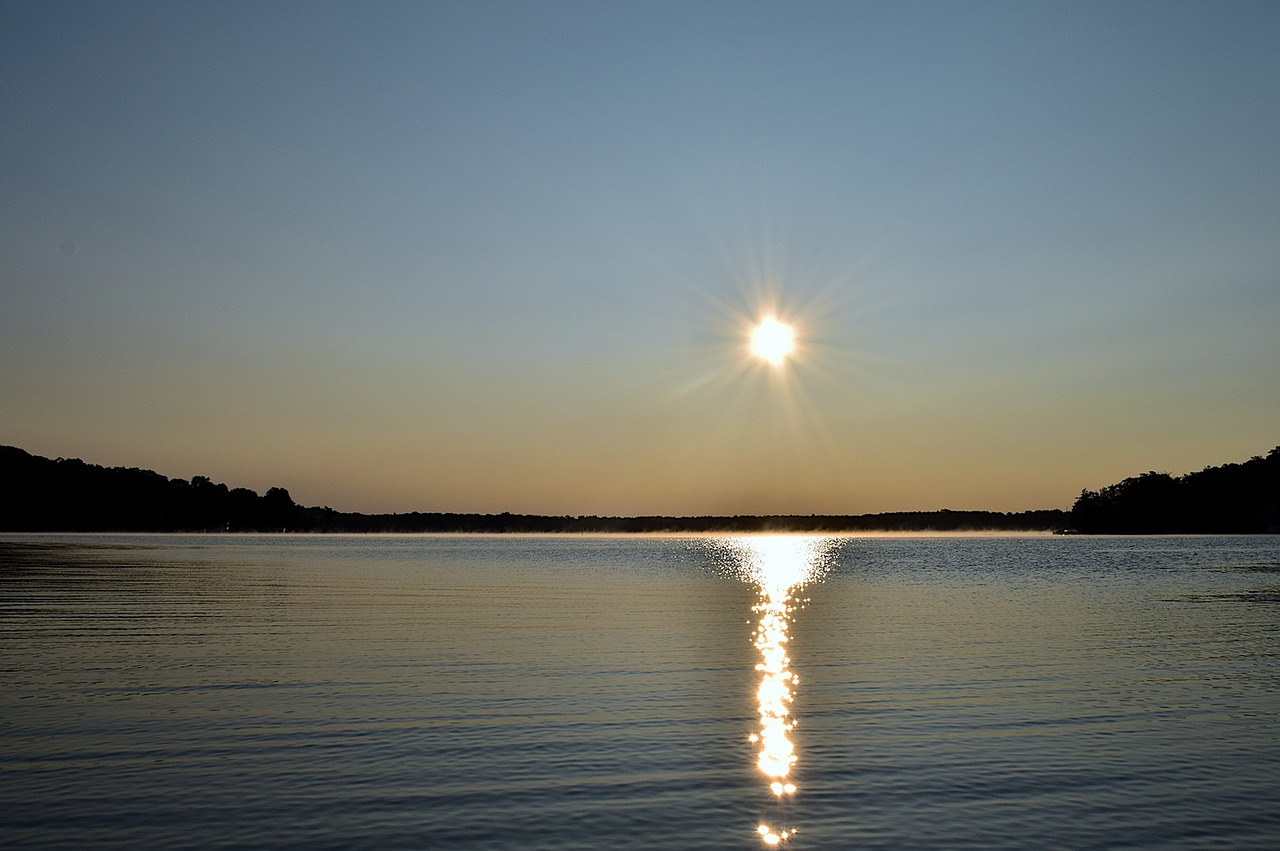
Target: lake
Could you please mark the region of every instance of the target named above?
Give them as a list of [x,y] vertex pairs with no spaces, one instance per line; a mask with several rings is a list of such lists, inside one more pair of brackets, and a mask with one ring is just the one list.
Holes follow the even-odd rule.
[[8,847],[509,848],[961,848],[1268,847],[1280,845],[1280,537],[887,537],[251,536],[0,535],[0,843]]

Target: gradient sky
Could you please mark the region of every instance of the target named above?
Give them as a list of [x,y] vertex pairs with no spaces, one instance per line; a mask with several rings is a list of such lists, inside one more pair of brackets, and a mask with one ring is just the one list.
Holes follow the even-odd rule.
[[[1278,2],[580,3],[6,2],[0,15],[0,441],[29,451],[251,487],[286,486],[298,503],[362,511],[505,511],[559,514],[856,513],[899,510],[1068,508],[1078,493],[1150,469],[1181,473],[1266,452],[1280,442],[1280,10]],[[745,356],[748,323],[773,309],[797,324],[803,350],[780,371]]]

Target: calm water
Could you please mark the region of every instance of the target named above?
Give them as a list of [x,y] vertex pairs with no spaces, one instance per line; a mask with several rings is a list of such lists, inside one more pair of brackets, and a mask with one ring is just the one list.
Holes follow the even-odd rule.
[[976,848],[1277,847],[1280,830],[1280,538],[914,538],[776,539],[456,537],[9,536],[0,540],[0,844],[12,847],[729,848],[971,847]]

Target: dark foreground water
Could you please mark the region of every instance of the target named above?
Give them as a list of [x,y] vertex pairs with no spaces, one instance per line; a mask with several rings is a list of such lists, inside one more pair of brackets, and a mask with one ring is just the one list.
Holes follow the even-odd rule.
[[0,844],[8,847],[587,848],[790,848],[1275,847],[1280,844],[1280,538],[933,538],[757,539],[445,537],[0,537]]

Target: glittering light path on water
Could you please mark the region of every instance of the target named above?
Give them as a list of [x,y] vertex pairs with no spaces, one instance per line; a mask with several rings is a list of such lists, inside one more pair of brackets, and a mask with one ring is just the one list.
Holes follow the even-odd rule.
[[[729,542],[740,564],[743,578],[759,587],[759,601],[753,608],[759,618],[753,641],[761,659],[755,668],[760,674],[757,696],[759,726],[748,738],[757,748],[757,765],[781,814],[784,802],[798,791],[791,772],[798,760],[790,735],[795,723],[791,708],[799,680],[791,670],[787,651],[790,621],[796,608],[792,597],[803,585],[818,578],[825,567],[832,540],[814,537],[778,535],[736,538]],[[755,828],[761,840],[768,845],[777,845],[796,834],[794,827],[762,822]]]

